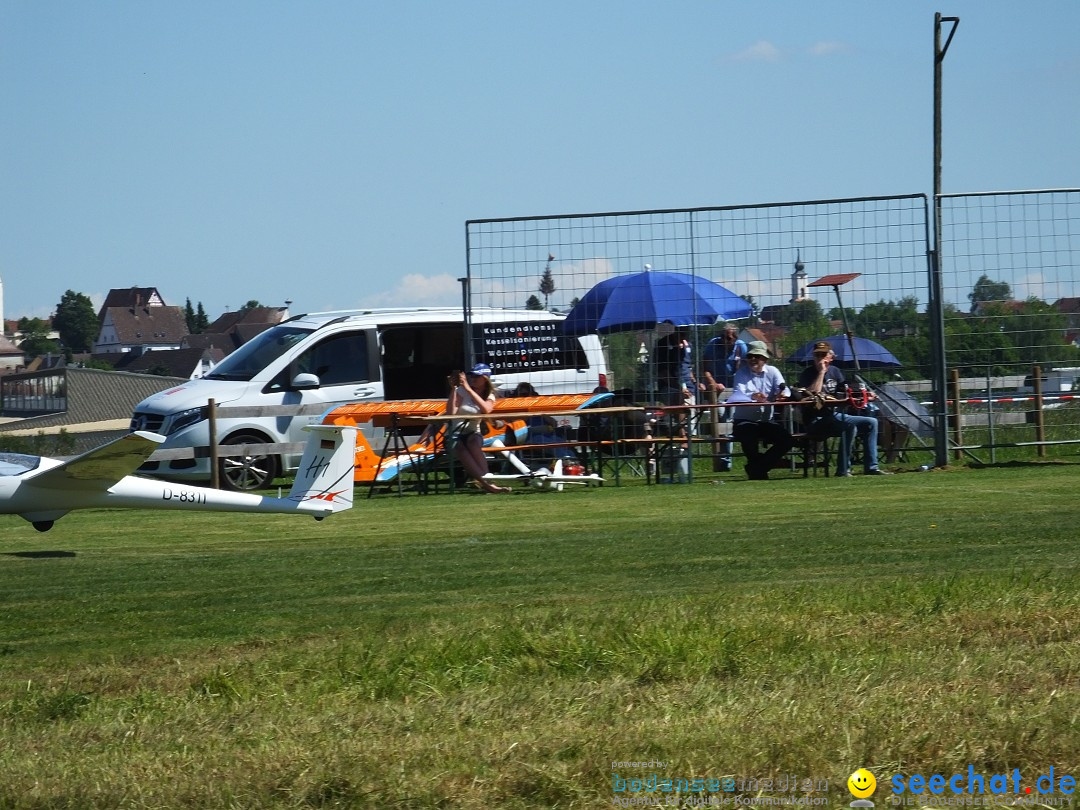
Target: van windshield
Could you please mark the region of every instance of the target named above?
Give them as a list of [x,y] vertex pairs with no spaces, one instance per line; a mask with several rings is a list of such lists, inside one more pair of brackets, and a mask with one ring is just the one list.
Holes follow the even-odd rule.
[[298,343],[312,333],[312,329],[293,326],[276,326],[263,332],[230,354],[209,373],[204,378],[211,379],[241,381],[250,381],[257,374]]

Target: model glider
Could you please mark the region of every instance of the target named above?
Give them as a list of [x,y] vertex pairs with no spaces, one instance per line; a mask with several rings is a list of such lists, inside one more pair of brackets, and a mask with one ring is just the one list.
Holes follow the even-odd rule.
[[590,474],[570,475],[564,473],[562,458],[556,460],[552,470],[544,466],[534,471],[509,449],[502,449],[505,447],[501,441],[496,440],[492,445],[519,472],[515,474],[498,474],[490,473],[484,478],[495,481],[520,482],[535,488],[562,491],[566,485],[600,486],[605,480],[595,473]]
[[67,461],[31,455],[0,453],[0,514],[18,514],[40,531],[50,530],[54,522],[72,510],[90,508],[125,508],[233,512],[308,514],[319,519],[352,506],[356,427],[313,425],[306,428],[311,432],[290,493],[284,497],[275,498],[148,479],[131,475],[166,437],[145,431],[134,432]]

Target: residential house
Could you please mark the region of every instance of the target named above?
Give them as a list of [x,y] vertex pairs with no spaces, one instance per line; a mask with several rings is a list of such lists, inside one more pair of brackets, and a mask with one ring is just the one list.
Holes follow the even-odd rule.
[[6,373],[21,368],[25,363],[25,357],[23,353],[15,344],[12,340],[5,336],[0,335],[0,374]]
[[93,346],[93,354],[112,354],[181,348],[183,339],[188,333],[185,317],[181,307],[166,306],[155,288],[133,288],[126,290],[111,290],[99,314],[100,328],[99,335]]
[[782,359],[778,352],[778,344],[780,340],[788,331],[783,327],[777,326],[771,323],[761,323],[754,327],[746,327],[739,333],[738,337],[745,342],[758,341],[764,342],[775,359]]
[[154,374],[191,379],[201,378],[211,371],[224,356],[221,350],[212,347],[204,349],[194,348],[184,348],[169,350],[147,350],[139,352],[129,352],[121,355],[111,354],[95,355],[93,359],[112,364],[116,370],[132,373]]
[[1080,298],[1072,297],[1059,299],[1052,305],[1056,310],[1064,315],[1066,319],[1066,339],[1074,345],[1080,346]]
[[166,306],[164,300],[155,287],[132,287],[128,288],[111,289],[98,313],[99,324],[104,318],[107,310],[116,307],[129,308]]

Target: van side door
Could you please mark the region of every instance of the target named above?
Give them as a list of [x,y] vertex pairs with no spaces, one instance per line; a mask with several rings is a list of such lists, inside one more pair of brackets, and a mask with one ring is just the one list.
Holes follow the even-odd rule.
[[[383,392],[378,360],[375,329],[355,329],[330,334],[309,346],[284,367],[266,387],[266,393],[277,392],[282,393],[282,404],[294,404],[300,406],[318,406],[324,410],[343,404],[381,400]],[[279,425],[280,432],[287,435],[286,442],[302,442],[307,439],[302,427],[319,421],[322,417],[316,413],[297,418],[292,418],[287,426]],[[285,458],[286,466],[292,469],[298,461],[299,453]]]

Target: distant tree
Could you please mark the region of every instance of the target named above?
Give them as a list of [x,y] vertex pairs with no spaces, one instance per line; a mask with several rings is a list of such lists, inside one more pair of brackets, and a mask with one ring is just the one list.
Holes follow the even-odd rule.
[[525,306],[526,310],[544,310],[544,305],[535,294],[531,294],[527,300]]
[[33,334],[39,334],[47,335],[50,330],[50,326],[48,322],[40,318],[35,317],[31,318],[25,316],[18,319],[17,326],[18,331],[21,332],[24,338],[31,336]]
[[56,313],[53,319],[53,325],[59,334],[60,340],[65,346],[75,352],[85,352],[90,351],[98,335],[100,327],[94,307],[88,296],[68,289],[57,306]]
[[50,326],[48,322],[40,318],[31,318],[23,317],[18,320],[18,328],[24,337],[17,346],[28,356],[34,356],[59,353],[60,348],[58,342],[49,338]]
[[641,362],[640,350],[641,344],[641,332],[621,332],[604,335],[600,338],[605,349],[605,354],[608,359],[608,387],[612,389],[619,388],[628,388],[642,393],[648,385],[648,364]]
[[998,375],[1014,373],[1014,369],[1020,359],[1019,352],[1006,332],[1005,318],[997,316],[989,317],[951,317],[947,310],[945,320],[945,336],[949,368],[958,368],[962,377],[987,374]]
[[918,312],[918,299],[914,296],[906,296],[895,302],[882,300],[869,304],[851,320],[854,332],[867,337],[882,336],[889,332],[907,335],[914,335],[926,329],[919,329],[925,319]]
[[247,311],[252,309],[261,307],[262,306],[260,302],[254,299],[250,300],[240,308],[241,312]]
[[551,262],[555,258],[553,254],[549,254],[547,263],[543,272],[539,286],[539,291],[544,297],[543,309],[549,309],[549,297],[556,291],[556,287],[551,270]]
[[857,314],[855,309],[848,307],[844,307],[842,311],[840,307],[831,307],[827,314],[827,318],[831,321],[843,321],[846,316],[849,325],[854,323]]
[[209,324],[202,302],[199,302],[197,309],[193,307],[190,298],[187,298],[184,309],[184,317],[189,334],[200,334],[204,333]]
[[569,305],[571,309],[576,306],[580,302],[580,298],[575,296],[572,300],[571,300]]
[[831,325],[819,303],[811,298],[794,302],[783,308],[777,318],[777,323],[787,329],[786,333],[778,342],[778,348],[782,356],[788,356],[807,342],[829,334]]
[[806,324],[813,324],[817,329],[829,329],[828,321],[819,303],[812,299],[804,299],[792,303],[782,309],[777,318],[776,323],[781,326],[790,327]]
[[750,325],[757,325],[760,314],[760,308],[752,295],[741,295],[740,297],[749,304],[751,308]]
[[968,296],[971,303],[970,312],[974,313],[978,309],[978,305],[983,302],[1004,301],[1011,300],[1012,296],[1010,285],[1005,282],[997,282],[990,279],[986,274],[982,274],[976,282],[972,291]]

